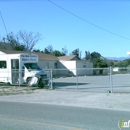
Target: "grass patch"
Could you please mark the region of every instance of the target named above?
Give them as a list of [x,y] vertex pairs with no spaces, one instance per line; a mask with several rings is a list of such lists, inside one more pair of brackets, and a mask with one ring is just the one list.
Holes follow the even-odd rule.
[[113,94],[130,94],[130,92],[113,92]]
[[0,96],[8,95],[12,95],[23,94],[30,94],[34,92],[34,91],[35,90],[30,87],[14,87],[10,86],[12,87],[0,87]]

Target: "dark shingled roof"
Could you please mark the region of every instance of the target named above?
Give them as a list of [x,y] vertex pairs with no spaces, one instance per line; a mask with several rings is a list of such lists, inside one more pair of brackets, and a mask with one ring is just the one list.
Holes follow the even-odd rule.
[[39,58],[39,60],[60,60],[55,56],[51,55],[37,52],[33,52],[21,51],[7,50],[1,50],[0,48],[0,51],[6,54],[16,54],[29,53],[37,54]]

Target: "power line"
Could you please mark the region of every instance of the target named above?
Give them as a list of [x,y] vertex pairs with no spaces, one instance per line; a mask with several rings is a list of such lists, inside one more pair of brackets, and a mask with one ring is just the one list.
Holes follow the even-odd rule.
[[0,12],[1,18],[5,29],[7,36],[8,34],[8,32],[3,18],[1,11]]
[[62,7],[55,3],[50,0],[47,1],[54,5],[68,13],[74,16],[75,17],[76,17],[81,20],[91,25],[104,31],[117,36],[125,39],[130,40],[130,38],[128,38],[113,32],[101,27],[97,25],[92,23],[93,22],[90,22],[83,18],[73,13]]

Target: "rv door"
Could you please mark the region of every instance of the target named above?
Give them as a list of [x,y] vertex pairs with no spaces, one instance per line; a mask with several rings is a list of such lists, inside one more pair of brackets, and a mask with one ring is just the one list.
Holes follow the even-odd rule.
[[19,59],[11,59],[11,74],[12,80],[12,84],[18,84],[19,82]]

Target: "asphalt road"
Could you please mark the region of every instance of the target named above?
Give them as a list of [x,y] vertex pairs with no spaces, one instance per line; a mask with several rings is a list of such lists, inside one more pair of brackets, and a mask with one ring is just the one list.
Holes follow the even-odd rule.
[[28,103],[8,102],[2,102],[1,100],[0,105],[0,130],[51,130],[119,130],[118,125],[118,121],[124,118],[127,122],[130,118],[130,113],[125,111],[104,110],[102,109],[94,109],[78,107],[71,107],[65,106],[51,105],[32,103]]

